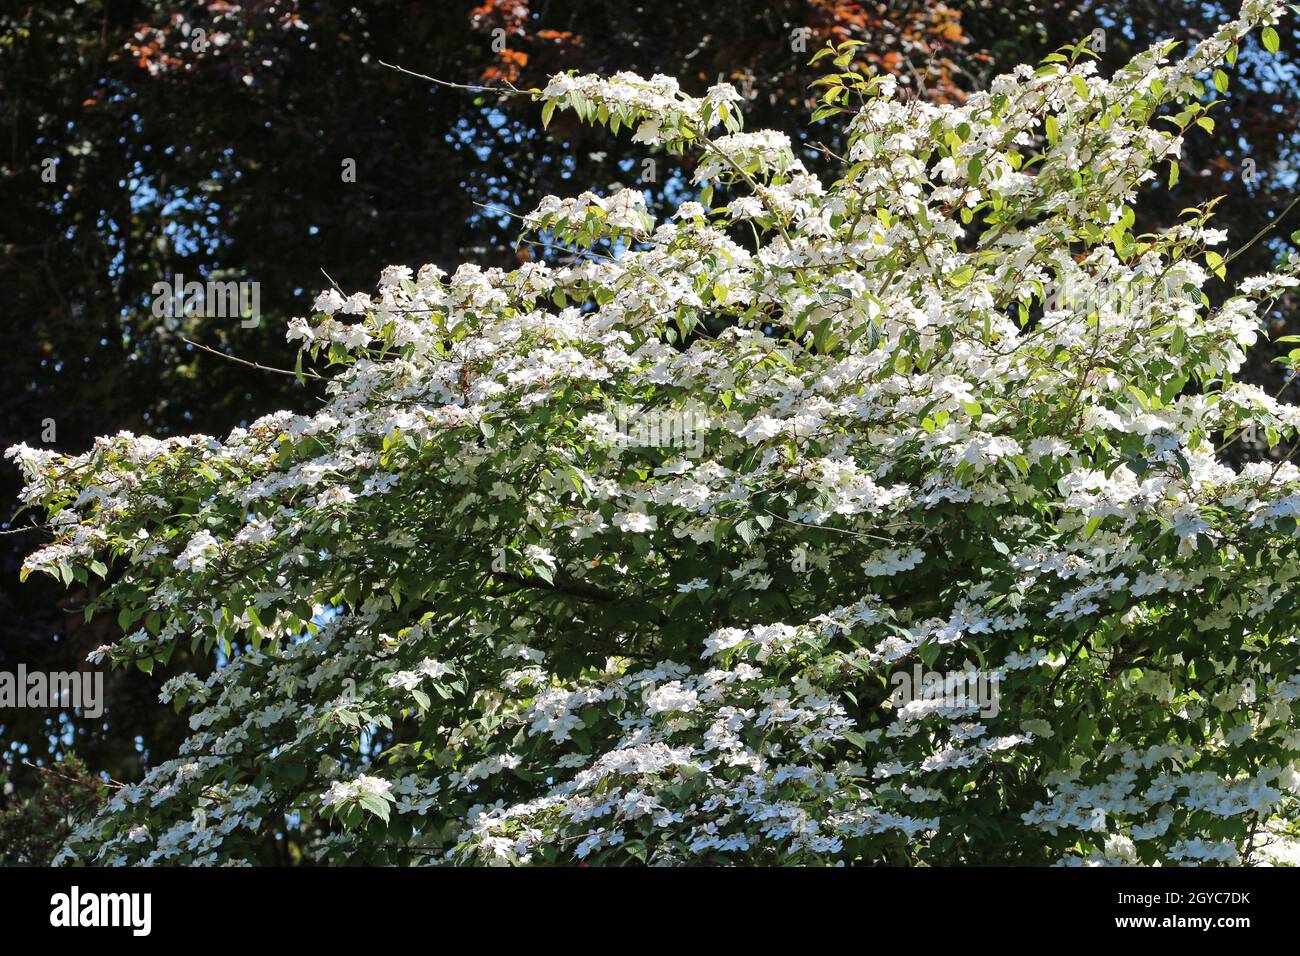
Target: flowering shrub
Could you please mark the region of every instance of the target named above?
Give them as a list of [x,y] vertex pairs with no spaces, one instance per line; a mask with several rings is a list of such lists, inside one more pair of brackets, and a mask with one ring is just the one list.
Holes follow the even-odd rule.
[[[1207,90],[1254,26],[1272,48],[1280,3],[1248,0],[1241,15],[1180,60],[1168,43],[1102,79],[1082,44],[1003,77],[959,107],[899,98],[891,77],[863,78],[839,49],[818,116],[848,123],[850,147],[834,184],[809,174],[782,134],[741,132],[735,94],[724,85],[692,99],[667,78],[556,76],[540,101],[674,152],[698,152],[701,195],[656,226],[638,193],[546,200],[525,220],[542,242],[577,252],[567,266],[531,261],[515,271],[388,267],[374,296],[323,293],[317,321],[291,323],[306,359],[325,359],[327,399],[315,415],[272,414],[218,439],[111,437],[76,458],[18,447],[28,504],[46,509],[56,540],[30,558],[28,571],[111,581],[94,610],[115,610],[126,637],[96,654],[150,671],[184,643],[221,659],[209,680],[181,672],[164,683],[161,700],[189,713],[193,737],[69,839],[63,858],[95,862],[255,862],[270,833],[285,833],[308,860],[373,863],[923,863],[1259,862],[1286,854],[1300,791],[1297,523],[1300,471],[1287,460],[1229,468],[1221,450],[1252,424],[1277,442],[1296,439],[1300,410],[1232,379],[1274,299],[1300,283],[1291,264],[1245,283],[1214,307],[1206,291],[1225,271],[1208,208],[1161,232],[1134,235],[1131,201],[1194,125],[1210,128]],[[902,702],[889,693],[893,673],[959,669],[971,660],[1000,701]],[[611,411],[696,415],[697,453],[612,439]]]

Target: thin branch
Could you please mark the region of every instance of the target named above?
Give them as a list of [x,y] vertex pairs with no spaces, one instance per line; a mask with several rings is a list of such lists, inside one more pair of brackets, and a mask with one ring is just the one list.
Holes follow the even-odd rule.
[[327,273],[323,267],[320,270],[325,277],[330,283],[333,288],[341,295],[343,295],[343,293],[337,282]]
[[601,603],[618,603],[628,599],[621,595],[606,591],[594,586],[571,580],[548,581],[536,575],[519,575],[507,572],[494,572],[493,576],[527,588],[550,590]]
[[296,378],[300,375],[319,380],[324,380],[324,377],[307,370],[298,372],[267,366],[231,355],[201,344],[183,336],[182,341],[201,350],[235,363],[254,368],[261,371],[266,371],[291,376]]
[[476,92],[492,92],[504,95],[530,95],[530,91],[521,90],[507,81],[504,87],[490,87],[455,83],[411,71],[399,66],[387,63],[380,59],[379,65],[386,68],[448,88]]
[[1073,662],[1088,641],[1088,639],[1085,635],[1078,643],[1049,683],[1046,693],[1050,696],[1058,682],[1068,668]]
[[101,778],[90,776],[83,778],[73,777],[51,768],[33,763],[26,759],[22,759],[22,764],[40,773],[58,777],[69,782],[82,783],[89,779],[97,783],[120,789],[126,787],[125,783],[118,781],[109,776],[106,780]]
[[515,584],[519,588],[537,589],[566,595],[585,601],[609,605],[632,603],[639,604],[652,614],[657,623],[664,623],[667,619],[663,611],[649,600],[638,596],[616,593],[570,578],[557,578],[554,582],[549,582],[537,575],[519,575],[507,572],[492,571],[489,576]]
[[15,528],[0,530],[0,535],[5,535],[20,534],[35,531],[48,531],[43,525],[34,524]]
[[1262,237],[1277,227],[1280,223],[1300,202],[1300,196],[1297,196],[1278,216],[1271,220],[1244,245],[1229,256],[1220,265],[1225,267],[1253,246]]
[[765,509],[766,514],[781,521],[794,526],[807,528],[820,531],[829,531],[850,536],[866,538],[887,543],[896,543],[893,539],[869,533],[825,525],[819,525],[787,518],[773,511]]

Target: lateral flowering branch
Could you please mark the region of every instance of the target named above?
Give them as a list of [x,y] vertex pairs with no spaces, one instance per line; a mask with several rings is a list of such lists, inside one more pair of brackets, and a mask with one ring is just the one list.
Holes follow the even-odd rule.
[[[667,78],[557,76],[538,95],[546,117],[559,108],[673,152],[695,151],[698,196],[656,225],[638,193],[544,200],[525,224],[582,253],[567,265],[532,261],[513,271],[388,266],[374,295],[328,290],[288,331],[308,359],[328,355],[327,403],[313,415],[276,413],[218,439],[111,436],[77,457],[17,446],[28,506],[45,510],[54,539],[23,570],[110,580],[94,610],[115,613],[127,636],[95,656],[151,669],[184,643],[222,657],[212,676],[171,675],[160,699],[189,712],[193,736],[70,838],[63,859],[99,862],[254,863],[269,832],[288,838],[306,860],[378,863],[975,863],[1254,862],[1287,857],[1300,789],[1296,581],[1300,472],[1290,461],[1231,467],[1215,445],[1253,424],[1274,443],[1296,441],[1300,409],[1234,379],[1276,298],[1300,284],[1293,262],[1244,282],[1216,307],[1204,290],[1225,273],[1208,207],[1158,232],[1134,235],[1133,201],[1194,126],[1212,133],[1205,103],[1252,28],[1276,24],[1281,4],[1247,0],[1240,15],[1180,60],[1164,43],[1104,79],[1079,45],[1001,77],[959,106],[900,99],[890,77],[862,78],[840,53],[818,116],[847,123],[849,147],[833,184],[812,176],[780,133],[742,133],[736,93],[724,84],[691,98]],[[999,706],[893,707],[889,677],[921,666],[999,687]],[[701,434],[692,451],[611,440],[612,409],[690,410]],[[736,198],[712,207],[715,182]]]

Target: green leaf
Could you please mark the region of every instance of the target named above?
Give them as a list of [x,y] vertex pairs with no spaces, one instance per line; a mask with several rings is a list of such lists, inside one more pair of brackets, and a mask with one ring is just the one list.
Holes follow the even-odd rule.
[[1205,255],[1206,262],[1212,272],[1221,279],[1224,279],[1226,274],[1226,268],[1223,264],[1223,258],[1219,253],[1212,251],[1207,251]]
[[384,823],[388,823],[390,818],[390,805],[382,796],[372,793],[364,793],[357,800],[362,807],[381,819]]

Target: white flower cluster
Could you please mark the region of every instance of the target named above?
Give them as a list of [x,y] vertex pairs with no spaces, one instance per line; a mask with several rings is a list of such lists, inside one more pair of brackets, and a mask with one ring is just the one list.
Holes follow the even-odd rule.
[[[316,862],[1226,863],[1286,859],[1300,804],[1300,600],[1300,469],[1286,461],[1231,467],[1221,450],[1248,426],[1293,443],[1300,434],[1300,408],[1232,379],[1277,299],[1300,282],[1292,264],[1246,282],[1215,307],[1200,292],[1222,262],[1206,209],[1164,232],[1134,237],[1134,197],[1202,115],[1199,75],[1282,9],[1269,0],[1247,0],[1243,13],[1179,61],[1162,44],[1107,79],[1062,55],[999,78],[958,106],[897,99],[892,82],[839,76],[849,149],[832,186],[809,175],[784,136],[740,133],[735,92],[723,85],[692,99],[667,78],[557,76],[541,95],[547,115],[558,109],[697,157],[702,192],[655,226],[638,191],[543,200],[527,225],[579,253],[506,270],[388,267],[374,295],[323,292],[314,319],[290,324],[306,362],[329,353],[324,403],[311,414],[270,414],[222,440],[111,437],[79,456],[11,448],[26,477],[25,504],[46,509],[53,538],[23,570],[109,581],[98,606],[116,612],[128,636],[96,654],[152,671],[181,642],[221,658],[209,677],[174,676],[162,696],[188,712],[193,736],[72,835],[63,859],[87,862],[253,863],[269,838]],[[955,706],[892,706],[887,687],[895,672],[958,670],[973,660],[1000,691],[995,715]],[[608,408],[700,412],[689,458],[666,442],[611,442]],[[710,208],[713,180],[734,193],[724,208]]]

